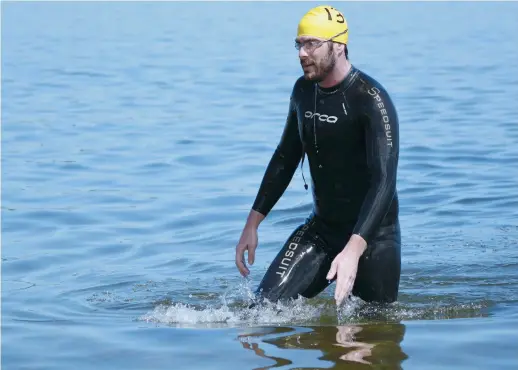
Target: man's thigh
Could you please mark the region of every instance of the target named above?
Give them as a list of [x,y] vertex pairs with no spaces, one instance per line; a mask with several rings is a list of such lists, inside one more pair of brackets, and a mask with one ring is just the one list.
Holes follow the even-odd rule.
[[401,237],[399,224],[395,224],[397,225],[385,227],[380,230],[375,238],[369,245],[359,261],[357,274],[352,294],[368,302],[391,303],[397,300],[399,287],[401,268]]

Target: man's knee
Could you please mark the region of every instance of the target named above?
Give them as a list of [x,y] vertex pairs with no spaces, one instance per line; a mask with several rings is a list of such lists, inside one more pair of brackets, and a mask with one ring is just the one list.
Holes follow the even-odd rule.
[[294,230],[270,265],[256,291],[257,299],[264,300],[274,301],[297,298],[299,295],[306,296],[315,295],[320,287],[315,280],[321,280],[321,277],[326,275],[322,271],[330,262],[325,249],[322,245],[323,241],[315,236],[311,230],[311,223],[306,223],[299,226]]
[[371,303],[388,304],[395,302],[398,298],[399,284],[395,282],[391,282],[389,285],[379,284],[379,280],[375,282],[365,282],[358,284],[356,284],[353,290],[353,295],[362,299],[363,301]]
[[385,276],[380,276],[378,277],[373,277],[369,278],[361,277],[356,280],[352,293],[353,295],[362,299],[363,301],[373,303],[388,304],[397,301],[399,292],[399,279],[394,276],[389,277]]
[[363,300],[368,302],[387,303],[393,303],[398,299],[401,269],[401,258],[399,238],[390,236],[383,240],[377,240],[373,245],[369,246],[359,261],[357,276],[353,290],[353,295],[357,296]]

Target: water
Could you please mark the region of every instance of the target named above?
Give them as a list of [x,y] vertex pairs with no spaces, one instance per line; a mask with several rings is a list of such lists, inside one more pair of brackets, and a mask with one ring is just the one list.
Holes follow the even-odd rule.
[[250,280],[241,279],[234,265],[234,249],[265,167],[281,134],[292,84],[300,73],[293,42],[297,21],[311,3],[210,2],[200,3],[57,2],[53,3],[9,3],[2,6],[2,360],[3,369],[183,369],[348,368],[463,369],[516,368],[518,315],[518,107],[517,3],[334,3],[346,14],[350,27],[350,53],[354,64],[380,80],[392,94],[401,118],[401,157],[399,175],[403,237],[403,267],[399,303],[382,310],[355,299],[337,312],[332,300],[333,286],[314,300],[293,302],[278,315],[276,307],[249,311],[242,308],[286,237],[311,210],[311,196],[305,192],[299,170],[281,201],[260,228],[260,242]]

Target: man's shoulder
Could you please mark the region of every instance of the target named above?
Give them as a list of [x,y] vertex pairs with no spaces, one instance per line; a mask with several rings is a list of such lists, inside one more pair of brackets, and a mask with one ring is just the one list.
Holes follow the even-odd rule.
[[354,92],[364,98],[369,100],[380,94],[388,96],[389,95],[388,91],[385,87],[377,78],[361,69],[355,68],[358,75],[356,79],[355,84]]
[[292,94],[293,97],[299,96],[307,91],[309,91],[314,88],[313,87],[313,83],[305,78],[304,75],[300,75],[295,81],[293,85],[293,89]]
[[397,119],[396,107],[388,91],[382,83],[378,79],[363,71],[360,71],[355,85],[355,95],[357,95],[361,113],[369,116],[373,115],[376,116],[380,114],[382,115],[383,120],[388,119],[388,116],[392,116],[391,120],[393,121]]

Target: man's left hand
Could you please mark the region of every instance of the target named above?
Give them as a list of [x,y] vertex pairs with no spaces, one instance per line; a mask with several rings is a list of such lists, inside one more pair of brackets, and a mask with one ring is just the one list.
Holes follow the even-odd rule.
[[356,277],[359,259],[368,245],[363,238],[358,235],[353,235],[343,250],[335,258],[327,275],[327,279],[330,280],[336,275],[337,284],[335,290],[335,299],[338,307],[344,299],[348,297],[352,290]]

